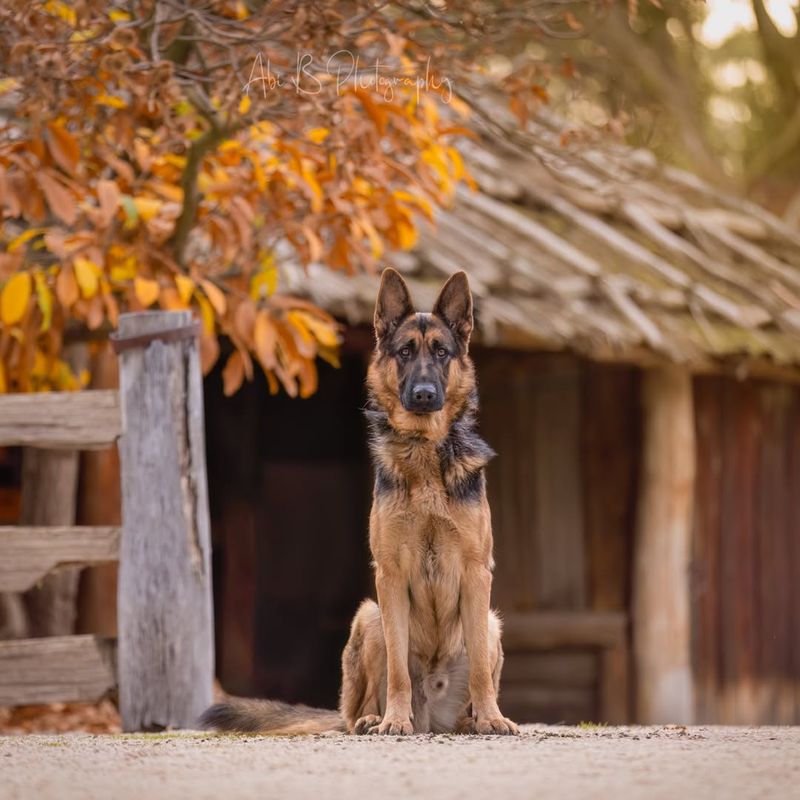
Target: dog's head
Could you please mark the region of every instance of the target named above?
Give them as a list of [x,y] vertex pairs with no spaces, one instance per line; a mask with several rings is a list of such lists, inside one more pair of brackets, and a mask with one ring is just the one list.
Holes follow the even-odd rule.
[[442,410],[455,393],[463,395],[465,378],[472,376],[472,368],[467,357],[469,341],[473,326],[473,303],[466,273],[459,272],[451,276],[442,289],[431,313],[415,312],[407,285],[398,272],[388,267],[383,273],[375,310],[374,322],[377,339],[377,359],[382,365],[385,385],[395,392],[405,412],[415,415],[428,415]]

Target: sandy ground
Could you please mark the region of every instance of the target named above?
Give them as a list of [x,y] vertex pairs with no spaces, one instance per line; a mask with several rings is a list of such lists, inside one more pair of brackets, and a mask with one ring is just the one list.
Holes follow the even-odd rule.
[[0,799],[5,800],[93,798],[124,800],[129,798],[213,800],[366,798],[395,799],[476,797],[509,800],[516,798],[668,798],[691,800],[698,798],[800,798],[800,728],[584,728],[527,726],[519,738],[420,736],[406,738],[348,737],[343,736],[290,738],[212,736],[207,734],[105,735],[76,734],[0,737]]

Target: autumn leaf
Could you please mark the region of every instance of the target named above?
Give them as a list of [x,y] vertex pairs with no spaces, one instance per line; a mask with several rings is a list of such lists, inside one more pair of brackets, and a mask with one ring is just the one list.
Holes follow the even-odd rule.
[[266,311],[262,309],[257,313],[254,325],[254,332],[253,336],[256,355],[263,368],[266,370],[274,369],[276,363],[275,354],[275,350],[277,339],[277,332],[274,325]]
[[274,258],[268,257],[262,260],[260,270],[255,273],[251,279],[250,288],[250,295],[253,300],[265,299],[273,294],[277,290],[278,272],[274,264]]
[[45,229],[41,228],[30,228],[17,236],[9,242],[6,249],[8,253],[12,253],[21,248],[24,244],[44,232]]
[[159,286],[157,281],[137,276],[134,280],[134,291],[137,299],[145,309],[153,304],[159,297]]
[[308,312],[302,311],[293,311],[289,313],[294,321],[300,322],[318,341],[322,347],[331,348],[336,348],[339,343],[339,339],[336,330],[334,326],[317,318]]
[[59,271],[57,275],[55,285],[57,298],[63,307],[70,308],[76,303],[80,296],[79,289],[72,266],[66,266]]
[[236,349],[229,357],[224,368],[222,373],[224,394],[227,396],[234,394],[240,387],[244,378],[244,364],[241,353]]
[[200,353],[201,369],[203,375],[207,375],[217,361],[219,356],[219,344],[216,337],[203,332],[200,337],[199,348]]
[[311,396],[317,391],[318,385],[318,375],[316,367],[314,363],[311,359],[303,359],[301,367],[298,376],[300,385],[299,392],[300,397],[305,399]]
[[0,318],[4,324],[8,326],[13,325],[20,321],[25,314],[31,294],[31,277],[26,271],[12,275],[3,288],[0,298]]
[[80,150],[78,142],[72,134],[68,132],[62,123],[54,121],[47,123],[48,136],[47,140],[48,148],[53,159],[68,175],[75,175],[80,155]]
[[206,335],[213,335],[215,330],[215,321],[214,310],[208,300],[203,296],[198,294],[196,298],[200,312],[201,319],[204,331]]
[[330,134],[329,129],[325,128],[314,128],[307,133],[307,138],[316,144],[321,144]]
[[126,108],[128,104],[120,97],[101,92],[95,99],[95,103],[98,105],[106,106],[111,108],[122,109]]
[[42,273],[37,271],[34,275],[34,280],[36,288],[38,304],[42,317],[42,322],[40,327],[40,331],[44,332],[49,329],[52,321],[53,297],[47,283],[45,277]]
[[201,285],[207,297],[217,314],[221,316],[225,314],[227,306],[227,302],[223,293],[214,283],[206,279],[201,281]]
[[244,299],[237,305],[234,317],[234,327],[237,334],[241,337],[244,342],[248,343],[252,341],[256,314],[255,306],[250,299]]
[[145,197],[135,197],[133,200],[138,216],[146,222],[150,220],[158,214],[163,205],[161,200]]
[[78,212],[78,205],[73,195],[57,180],[51,176],[48,172],[40,171],[37,177],[51,211],[64,222],[71,226],[76,220]]
[[195,283],[191,278],[185,275],[179,274],[175,276],[175,282],[180,298],[183,303],[188,305],[194,291]]
[[110,224],[120,204],[120,193],[119,188],[116,182],[111,180],[99,180],[97,186],[97,195],[101,213],[100,227],[105,228]]
[[73,264],[76,279],[82,296],[87,299],[91,298],[97,293],[99,285],[99,277],[101,270],[99,266],[90,260],[83,257],[79,256],[74,259]]

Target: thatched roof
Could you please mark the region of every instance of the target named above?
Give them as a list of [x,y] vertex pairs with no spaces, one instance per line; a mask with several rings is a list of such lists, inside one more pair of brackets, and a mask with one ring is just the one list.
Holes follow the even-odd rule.
[[[701,369],[723,361],[744,367],[753,360],[800,368],[800,233],[758,206],[724,194],[685,171],[658,163],[650,152],[608,143],[563,146],[559,121],[544,118],[529,126],[529,134],[501,135],[486,128],[464,148],[467,162],[480,190],[459,189],[453,207],[438,214],[436,228],[424,232],[416,251],[385,259],[406,274],[419,307],[429,307],[444,277],[460,268],[468,271],[476,298],[479,337],[484,344],[543,349],[569,349],[593,358],[642,361],[667,359]],[[370,321],[378,276],[351,276],[313,268],[311,280],[295,271],[287,275],[290,291],[302,291],[351,324]]]

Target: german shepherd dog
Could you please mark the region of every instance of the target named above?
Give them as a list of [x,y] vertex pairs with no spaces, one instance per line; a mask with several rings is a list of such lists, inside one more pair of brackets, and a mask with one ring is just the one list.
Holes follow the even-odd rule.
[[496,701],[503,658],[500,621],[490,607],[493,562],[490,512],[485,491],[484,467],[494,453],[476,432],[477,393],[474,368],[467,351],[473,326],[473,304],[466,273],[455,273],[443,286],[432,313],[415,313],[406,283],[395,269],[384,270],[375,309],[376,348],[368,372],[368,422],[375,479],[369,541],[374,564],[378,603],[366,599],[357,611],[342,658],[342,686],[338,713],[266,700],[234,699],[207,709],[200,722],[204,727],[229,731],[295,734],[335,731],[397,735],[456,732],[484,734],[517,734],[517,726],[501,714]]

